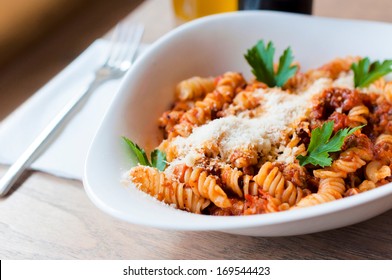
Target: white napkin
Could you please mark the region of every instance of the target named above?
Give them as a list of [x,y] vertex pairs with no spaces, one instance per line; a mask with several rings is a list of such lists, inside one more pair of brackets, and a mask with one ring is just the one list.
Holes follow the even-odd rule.
[[[100,38],[90,46],[74,61],[12,113],[0,123],[0,164],[12,164],[64,105],[77,93],[86,89],[89,83],[94,78],[94,71],[104,62],[109,46],[109,42]],[[32,169],[39,170],[63,177],[82,180],[84,163],[92,139],[101,122],[104,115],[121,83],[121,79],[117,79],[105,83],[93,93],[80,111],[76,113],[52,143],[31,166]]]

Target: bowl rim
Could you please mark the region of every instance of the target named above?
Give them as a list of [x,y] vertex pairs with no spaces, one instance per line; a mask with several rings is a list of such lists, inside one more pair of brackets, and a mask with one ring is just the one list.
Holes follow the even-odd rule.
[[[116,209],[109,206],[93,192],[87,180],[83,180],[87,194],[97,207],[103,211],[121,220],[136,224],[157,228],[173,230],[190,230],[195,231],[218,230],[241,229],[268,226],[305,220],[338,212],[363,205],[386,196],[392,196],[392,182],[383,186],[364,193],[362,193],[342,199],[312,206],[279,212],[256,215],[242,216],[216,216],[196,214],[172,208],[172,210],[178,212],[177,215],[187,216],[190,218],[196,218],[201,221],[191,225],[185,224],[163,222],[158,220],[154,220],[131,218]],[[152,203],[158,203],[165,207],[172,207],[150,196],[146,198]],[[208,223],[203,223],[203,221],[208,221]],[[310,207],[312,211],[309,211]]]

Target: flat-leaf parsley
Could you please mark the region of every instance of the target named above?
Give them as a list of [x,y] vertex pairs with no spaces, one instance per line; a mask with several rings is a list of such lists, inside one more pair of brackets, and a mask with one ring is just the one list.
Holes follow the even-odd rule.
[[331,139],[331,136],[333,131],[334,123],[333,121],[328,121],[323,124],[321,128],[319,127],[313,130],[311,134],[310,144],[309,144],[306,157],[302,155],[296,156],[301,166],[308,164],[318,165],[322,167],[329,166],[332,164],[332,159],[329,155],[330,152],[335,152],[340,151],[346,137],[352,134],[364,126],[360,126],[353,128],[347,128],[339,130]]
[[247,52],[244,56],[245,58],[252,68],[252,72],[256,77],[257,80],[264,83],[270,87],[276,86],[281,87],[287,82],[287,80],[295,74],[299,66],[292,65],[293,60],[293,56],[290,47],[284,50],[283,54],[279,57],[279,63],[277,71],[275,73],[274,66],[274,56],[275,50],[274,46],[272,42],[268,42],[267,47],[261,39],[257,44],[247,51]]
[[125,137],[122,137],[130,149],[131,151],[138,161],[139,164],[142,165],[154,167],[161,171],[165,170],[166,164],[166,157],[165,153],[157,149],[153,150],[150,155],[151,159],[151,163],[149,160],[144,150],[145,149],[140,148],[137,144],[133,142],[129,139]]
[[392,60],[385,60],[381,63],[378,61],[371,63],[368,57],[361,59],[358,63],[354,63],[350,66],[354,73],[354,83],[355,87],[359,87],[361,88],[366,87],[378,79],[384,76],[392,71]]

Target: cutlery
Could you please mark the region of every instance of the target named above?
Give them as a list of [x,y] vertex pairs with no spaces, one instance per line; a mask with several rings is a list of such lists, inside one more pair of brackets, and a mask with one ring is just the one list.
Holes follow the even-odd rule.
[[83,91],[71,99],[59,112],[31,144],[11,166],[0,180],[0,196],[5,196],[24,171],[25,169],[29,167],[50,144],[59,131],[63,128],[69,118],[81,107],[83,102],[100,86],[107,81],[122,78],[131,66],[135,56],[143,34],[144,29],[142,25],[138,24],[132,24],[125,22],[120,22],[115,28],[112,34],[111,42],[105,62],[96,70],[94,78],[85,91]]

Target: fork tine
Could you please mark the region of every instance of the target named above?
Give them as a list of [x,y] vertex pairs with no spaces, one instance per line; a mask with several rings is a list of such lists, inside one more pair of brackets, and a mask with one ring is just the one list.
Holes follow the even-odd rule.
[[143,25],[139,24],[121,23],[116,26],[113,34],[113,38],[112,44],[108,58],[106,64],[113,67],[119,67],[125,70],[125,69],[129,68],[135,56],[137,47],[138,47],[143,33]]
[[110,37],[110,44],[106,54],[106,59],[104,63],[104,65],[109,65],[111,58],[115,52],[115,49],[117,45],[116,42],[118,42],[119,30],[120,27],[119,24],[117,24],[112,32],[111,36]]
[[141,39],[144,31],[143,25],[139,24],[135,24],[134,26],[133,24],[133,34],[132,39],[130,36],[128,39],[127,45],[131,46],[130,47],[130,51],[126,54],[128,54],[128,60],[132,63],[134,60],[136,56],[137,51],[136,51],[140,44]]
[[125,23],[121,23],[117,25],[118,34],[117,32],[117,39],[115,43],[116,51],[113,51],[113,53],[111,53],[110,61],[113,66],[118,66],[118,62],[121,61],[121,63],[124,59],[124,54],[127,48],[126,41],[128,37],[132,37],[133,36],[130,32],[129,30],[133,28],[129,25]]

